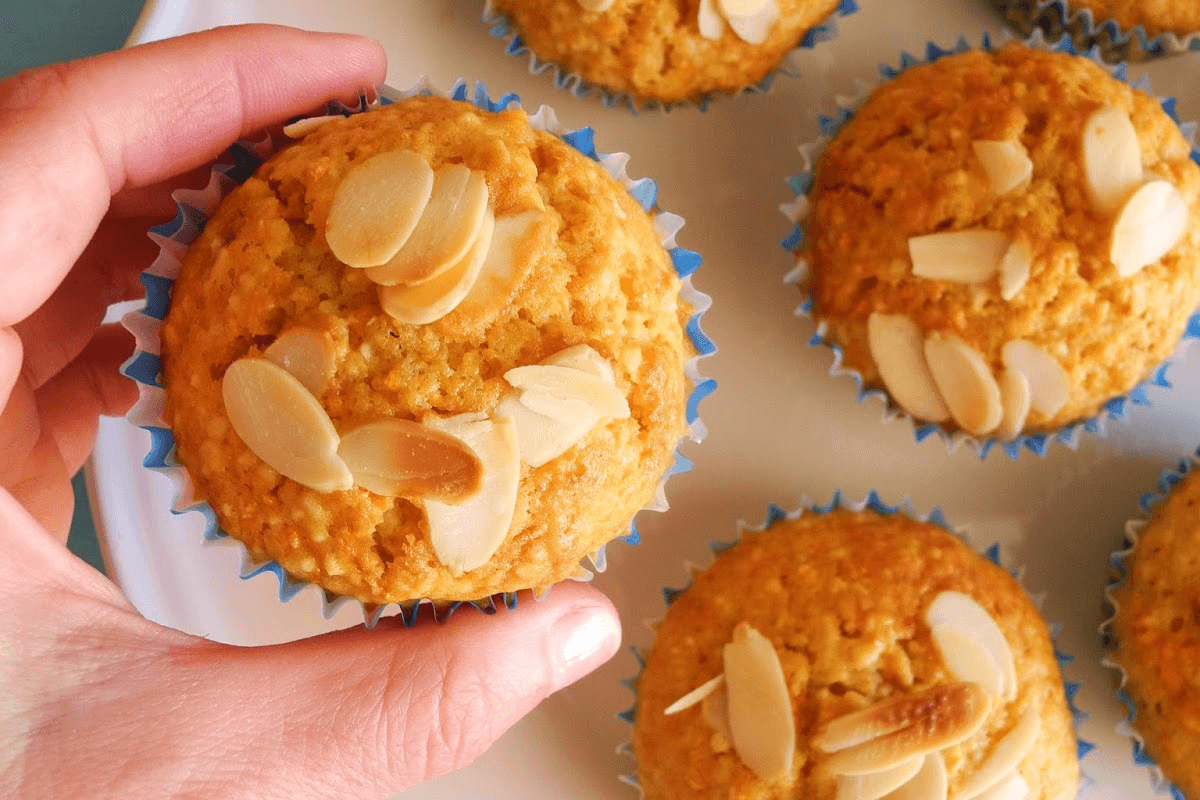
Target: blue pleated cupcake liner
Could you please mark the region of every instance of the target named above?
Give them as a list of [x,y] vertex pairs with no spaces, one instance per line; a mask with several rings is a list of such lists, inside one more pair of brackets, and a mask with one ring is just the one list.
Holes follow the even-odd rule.
[[[1023,568],[1013,565],[999,543],[992,543],[980,552],[969,536],[969,525],[958,529],[947,521],[940,507],[935,507],[926,515],[918,514],[907,495],[897,504],[889,504],[873,489],[863,500],[853,501],[838,489],[827,503],[819,504],[806,497],[795,511],[786,511],[773,503],[769,505],[762,523],[754,525],[741,521],[737,523],[735,536],[729,540],[711,540],[708,545],[711,557],[708,564],[698,565],[686,561],[684,565],[689,577],[685,585],[678,587],[667,586],[662,589],[664,612],[693,585],[695,578],[712,564],[717,556],[740,543],[747,534],[761,533],[779,522],[797,519],[806,515],[823,515],[839,510],[856,512],[871,511],[883,516],[899,514],[920,522],[934,525],[954,535],[989,561],[1005,570],[1020,584],[1039,613],[1045,599],[1045,593],[1031,594],[1023,583]],[[1077,657],[1060,649],[1057,640],[1062,628],[1061,623],[1047,624],[1063,683],[1065,696],[1075,728],[1078,758],[1080,762],[1080,789],[1094,782],[1083,771],[1083,761],[1096,746],[1080,737],[1081,727],[1089,716],[1074,703],[1082,683],[1066,679],[1065,670]],[[636,714],[638,684],[650,649],[629,648],[638,663],[637,674],[620,682],[634,696],[630,707],[616,716],[628,725],[630,738],[617,747],[618,754],[637,759],[632,747],[632,732]],[[639,795],[644,797],[635,767],[633,771],[619,775],[619,780],[636,789]],[[656,630],[662,616],[645,624],[652,630]]]
[[1129,559],[1136,549],[1141,532],[1158,506],[1165,501],[1175,486],[1200,465],[1200,449],[1180,460],[1172,467],[1162,470],[1155,491],[1144,493],[1138,498],[1143,517],[1125,522],[1125,548],[1114,552],[1109,557],[1110,581],[1104,592],[1109,614],[1099,628],[1106,652],[1101,662],[1119,675],[1118,698],[1127,711],[1127,716],[1117,726],[1118,731],[1132,739],[1132,755],[1134,763],[1149,769],[1156,794],[1176,800],[1186,800],[1181,790],[1168,780],[1155,760],[1146,750],[1144,740],[1136,728],[1137,712],[1136,704],[1126,689],[1127,674],[1116,659],[1117,643],[1112,626],[1119,606],[1112,593],[1125,585],[1129,578]]
[[1141,26],[1125,29],[1116,20],[1098,18],[1091,8],[1070,9],[1068,0],[993,0],[993,3],[1011,24],[1027,36],[1039,29],[1047,37],[1069,36],[1076,47],[1082,51],[1097,47],[1102,57],[1109,62],[1138,61],[1191,51],[1200,51],[1200,31],[1182,35],[1172,32],[1165,32],[1152,36]]
[[[977,436],[913,418],[882,389],[865,386],[862,374],[844,364],[844,349],[829,337],[827,323],[821,320],[807,343],[809,347],[828,347],[833,353],[830,376],[849,376],[857,386],[856,403],[878,398],[884,404],[884,422],[896,419],[908,420],[918,443],[935,436],[942,439],[951,453],[964,443],[972,445],[981,460],[998,448],[1015,461],[1023,448],[1043,457],[1053,441],[1075,450],[1083,433],[1104,437],[1108,419],[1126,421],[1131,406],[1150,406],[1152,388],[1170,389],[1167,370],[1189,344],[1200,339],[1200,310],[1190,317],[1175,353],[1155,368],[1147,378],[1126,393],[1107,401],[1097,415],[1077,421],[1051,432],[1024,434],[1011,440]],[[795,311],[796,316],[814,319],[812,298],[802,289],[808,269],[804,259],[796,255],[804,243],[804,221],[810,212],[808,194],[813,187],[817,162],[823,150],[852,118],[871,91],[912,68],[936,62],[943,58],[978,49],[992,53],[1014,39],[1010,34],[994,36],[984,32],[978,47],[961,35],[949,49],[927,42],[923,55],[901,52],[898,67],[880,63],[875,81],[858,81],[854,96],[835,96],[836,113],[819,117],[820,137],[800,147],[802,172],[785,179],[795,199],[780,205],[780,212],[794,225],[790,234],[779,245],[796,258],[795,267],[784,276],[784,284],[800,286],[804,298]],[[1114,77],[1147,94],[1152,94],[1148,79],[1129,80],[1125,65],[1107,65],[1101,58],[1097,46],[1080,52],[1066,35],[1049,43],[1038,30],[1022,44],[1040,49],[1085,56],[1105,68]],[[1179,127],[1191,149],[1191,159],[1200,165],[1200,153],[1195,144],[1196,123],[1179,121],[1174,98],[1157,98],[1162,108]]]
[[841,0],[832,14],[822,22],[809,29],[794,50],[775,68],[757,82],[734,91],[710,91],[693,99],[665,102],[654,99],[641,99],[626,91],[615,90],[587,81],[577,73],[567,71],[555,62],[543,59],[530,49],[507,15],[495,8],[492,0],[487,0],[481,20],[487,26],[492,37],[506,42],[505,50],[511,56],[528,59],[530,75],[549,73],[556,87],[569,92],[580,98],[597,96],[607,109],[622,106],[636,114],[640,111],[669,111],[678,107],[694,106],[703,112],[711,102],[721,97],[750,93],[768,93],[778,76],[797,77],[800,71],[793,58],[796,50],[815,48],[818,44],[833,40],[837,35],[837,19],[858,12],[858,0]]
[[[166,396],[161,375],[160,332],[169,307],[172,288],[188,246],[196,239],[224,196],[250,177],[274,149],[270,138],[234,143],[227,159],[212,166],[208,185],[202,190],[178,190],[172,194],[179,211],[173,220],[150,230],[149,235],[161,248],[156,261],[140,275],[147,294],[145,306],[126,315],[121,322],[136,338],[136,349],[120,370],[138,384],[139,400],[127,414],[129,421],[150,433],[151,444],[143,465],[170,478],[176,490],[171,514],[200,513],[205,521],[204,541],[240,547],[244,557],[239,574],[244,580],[272,573],[279,583],[278,600],[286,602],[311,583],[293,578],[275,561],[255,562],[240,542],[224,532],[211,505],[197,498],[190,476],[176,458],[174,437],[163,417]],[[699,360],[716,352],[716,346],[700,327],[703,315],[711,305],[711,298],[694,287],[691,278],[703,261],[697,253],[677,245],[676,236],[685,223],[682,217],[660,210],[657,204],[657,184],[650,178],[633,179],[626,171],[628,154],[597,152],[591,127],[569,130],[559,123],[553,110],[544,105],[528,117],[532,126],[557,136],[600,165],[629,191],[647,213],[652,214],[654,227],[681,281],[680,298],[694,310],[685,327],[695,354],[684,363],[690,390],[686,405],[686,438],[699,443],[707,433],[699,414],[699,403],[716,389],[716,381],[700,374]],[[323,614],[329,619],[344,602],[360,604],[368,628],[394,608],[407,628],[415,624],[424,605],[430,607],[433,620],[443,622],[464,603],[488,614],[517,606],[517,593],[502,593],[472,601],[436,602],[427,598],[379,606],[324,591]],[[438,90],[424,77],[403,92],[382,86],[378,100],[362,95],[354,107],[332,102],[324,109],[327,115],[352,115],[415,96],[440,96],[467,102],[492,112],[520,106],[520,98],[512,92],[492,100],[482,82],[471,84],[460,78],[448,92]],[[642,511],[667,511],[665,484],[671,476],[692,470],[692,463],[676,449],[673,462],[659,481],[654,498]],[[604,546],[581,562],[571,579],[587,581],[606,568],[606,550]],[[641,539],[634,519],[619,540],[634,546]]]

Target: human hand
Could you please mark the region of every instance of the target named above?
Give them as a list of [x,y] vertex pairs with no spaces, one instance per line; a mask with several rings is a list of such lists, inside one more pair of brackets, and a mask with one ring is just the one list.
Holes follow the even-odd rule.
[[0,796],[23,798],[193,797],[200,798],[376,798],[465,765],[548,694],[578,679],[612,656],[620,640],[616,614],[604,596],[583,585],[568,585],[491,619],[463,610],[444,625],[401,630],[385,619],[374,632],[360,628],[279,646],[235,649],[160,627],[140,617],[115,586],[70,554],[63,545],[73,508],[69,480],[93,446],[98,414],[123,413],[137,396],[133,384],[116,373],[132,344],[126,333],[101,324],[107,304],[141,294],[136,277],[157,252],[145,234],[156,218],[175,213],[168,193],[239,137],[382,81],[386,67],[381,49],[369,40],[258,26],[223,29],[27,73],[0,83],[0,454],[0,756]]

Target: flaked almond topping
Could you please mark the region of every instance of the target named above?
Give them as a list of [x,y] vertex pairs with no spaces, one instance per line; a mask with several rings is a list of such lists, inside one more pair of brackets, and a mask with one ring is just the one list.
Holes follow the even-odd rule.
[[723,653],[730,728],[733,746],[742,762],[764,781],[774,781],[791,770],[795,749],[795,727],[791,699],[780,661],[772,643],[757,630],[743,622],[735,628],[732,641],[725,646]]
[[1084,177],[1090,203],[1098,216],[1109,216],[1116,212],[1143,181],[1142,155],[1136,131],[1127,113],[1115,107],[1100,107],[1085,121],[1082,138]]
[[950,413],[942,399],[925,359],[924,345],[917,325],[905,315],[887,315],[876,312],[869,316],[867,324],[869,350],[884,384],[895,401],[916,418],[939,423],[949,418]]
[[974,152],[984,169],[994,192],[998,195],[1006,194],[1029,183],[1032,177],[1033,165],[1024,147],[1019,141],[1009,140],[974,140],[972,144]]
[[479,490],[465,501],[453,504],[427,499],[423,505],[428,519],[430,542],[437,558],[456,576],[480,567],[487,562],[508,536],[515,510],[520,472],[520,460],[515,427],[510,419],[491,420],[479,413],[469,413],[447,418],[427,417],[424,424],[459,440],[469,448],[480,461],[483,471]]
[[666,707],[663,712],[666,717],[690,708],[700,703],[720,687],[724,681],[723,673],[707,681]]
[[943,591],[936,596],[925,613],[926,624],[932,629],[939,628],[954,629],[978,643],[990,657],[1000,677],[1000,691],[996,693],[1005,700],[1016,698],[1017,688],[1016,672],[1012,651],[1003,633],[993,618],[973,597],[957,591]]
[[[856,741],[861,742],[832,753],[826,763],[830,772],[836,775],[861,775],[891,769],[915,757],[955,745],[974,734],[982,725],[991,707],[990,696],[976,683],[953,683],[935,686],[918,693],[892,698],[834,721],[838,737],[832,737],[827,724],[819,747],[828,751],[832,742]],[[888,729],[892,732],[872,736],[871,731]]]
[[1001,360],[1008,369],[1018,371],[1024,375],[1029,383],[1030,404],[1033,409],[1046,416],[1054,416],[1070,398],[1070,378],[1055,358],[1041,348],[1025,340],[1013,340],[1005,344],[1001,352]]
[[350,489],[353,485],[351,473],[337,453],[339,436],[323,407],[298,380],[281,367],[266,359],[246,358],[234,362],[227,368],[222,381],[222,393],[225,409],[234,430],[254,455],[282,475],[317,491],[328,492]]
[[[629,418],[630,412],[628,403],[623,393],[612,384],[597,376],[575,368],[543,364],[513,368],[503,375],[510,384],[526,393],[570,401],[581,401],[603,417],[615,419]],[[528,400],[523,393],[522,402],[528,405]],[[545,409],[535,408],[540,413],[547,413]]]
[[532,264],[553,239],[553,218],[544,212],[533,210],[514,215],[496,218],[492,242],[476,282],[459,306],[462,312],[480,321],[490,319],[508,304],[513,294],[524,280]]
[[975,772],[966,778],[956,797],[962,800],[971,800],[997,785],[1017,769],[1036,741],[1041,727],[1041,723],[1036,709],[1031,708],[1024,711],[1019,721],[994,747]]
[[1189,211],[1186,201],[1173,184],[1163,180],[1152,180],[1143,185],[1132,194],[1121,208],[1114,225],[1110,250],[1110,258],[1120,276],[1130,277],[1149,265],[1159,261],[1175,247],[1186,233],[1189,221]]
[[579,344],[564,349],[544,359],[541,363],[546,365],[568,367],[580,370],[600,378],[607,383],[615,385],[615,377],[610,362],[592,347],[586,344]]
[[981,353],[955,335],[930,334],[925,343],[925,356],[936,385],[955,422],[971,435],[981,436],[991,432],[1000,424],[1003,413],[999,387]]
[[331,121],[344,118],[340,115],[326,115],[301,119],[284,126],[282,130],[285,136],[295,139],[302,138],[322,126]]
[[315,397],[320,397],[327,387],[335,372],[334,349],[327,336],[321,332],[310,328],[292,328],[280,335],[264,352],[264,357],[284,369],[298,380]]
[[1004,688],[1002,675],[994,659],[977,639],[959,628],[946,625],[936,625],[931,628],[932,638],[947,669],[954,678],[961,681],[976,683],[989,693],[997,697],[1002,696]]
[[[730,27],[737,36],[748,44],[757,45],[764,43],[781,15],[774,0],[718,0],[718,5],[721,9]],[[742,9],[755,9],[741,14]]]
[[393,257],[410,238],[431,198],[434,182],[434,173],[424,157],[411,151],[389,151],[372,156],[351,169],[335,190],[326,224],[326,239],[332,253],[340,261],[352,267],[367,268],[383,264]]
[[940,753],[933,752],[924,756],[923,764],[914,778],[887,796],[884,800],[945,800],[948,796],[948,777],[944,759]]
[[386,263],[368,270],[367,275],[373,281],[383,286],[420,284],[431,280],[452,268],[462,260],[480,232],[488,208],[489,192],[483,173],[473,171],[462,165],[445,165],[437,171],[429,200],[419,223],[401,249]]
[[887,795],[912,780],[924,765],[925,756],[921,754],[891,769],[865,775],[839,776],[837,784],[837,800],[877,800]]
[[468,294],[478,278],[492,241],[494,225],[493,213],[488,210],[476,239],[459,263],[444,273],[425,283],[414,285],[379,286],[379,302],[384,311],[399,322],[415,325],[432,323],[454,310]]
[[1018,436],[1023,429],[1031,406],[1031,394],[1029,380],[1022,372],[1006,367],[1001,375],[999,383],[1003,408],[1003,416],[995,435],[1002,440],[1011,440]]
[[453,503],[463,501],[479,490],[482,478],[483,466],[473,451],[457,438],[410,420],[390,418],[359,426],[342,437],[338,453],[351,471],[356,484],[376,494],[392,497],[427,498]]
[[728,695],[723,685],[701,702],[701,712],[704,719],[714,732],[720,735],[726,742],[731,744],[733,736],[730,728],[728,704]]
[[728,17],[732,16],[745,17],[754,15],[773,2],[775,0],[718,0],[718,5],[723,15]]
[[989,789],[976,796],[975,800],[1026,800],[1030,793],[1029,786],[1019,773],[1014,772]]
[[700,0],[698,15],[698,26],[700,34],[703,38],[715,41],[720,39],[723,33],[724,27],[723,17],[719,14],[716,4],[716,0]]
[[914,276],[935,280],[943,280],[964,283],[982,283],[988,281],[995,273],[1010,244],[1009,236],[1001,232],[984,230],[967,230],[932,234],[908,238],[908,246]]
[[1010,301],[1015,298],[1027,282],[1031,272],[1033,255],[1029,245],[1024,239],[1017,239],[1012,242],[1001,260],[999,267],[999,280],[1001,297],[1006,301]]

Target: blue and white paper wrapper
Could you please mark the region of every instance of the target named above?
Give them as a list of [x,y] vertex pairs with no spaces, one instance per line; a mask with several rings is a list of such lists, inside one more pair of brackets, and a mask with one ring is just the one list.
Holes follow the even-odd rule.
[[[861,373],[843,364],[844,350],[829,337],[827,322],[818,321],[816,332],[808,339],[808,347],[827,347],[834,352],[829,375],[850,377],[856,383],[858,404],[876,397],[884,402],[884,422],[899,418],[911,425],[917,443],[935,435],[943,440],[951,453],[964,443],[969,443],[983,460],[996,447],[1015,461],[1023,448],[1042,456],[1055,440],[1075,450],[1083,432],[1103,437],[1108,419],[1125,420],[1131,405],[1149,406],[1151,387],[1171,388],[1166,375],[1171,363],[1181,357],[1185,348],[1200,337],[1200,311],[1189,317],[1181,342],[1171,357],[1155,368],[1148,377],[1127,393],[1108,400],[1096,416],[1076,421],[1055,431],[1022,435],[1012,440],[973,436],[961,430],[948,430],[940,425],[916,419],[892,400],[885,390],[866,386]],[[851,97],[836,96],[836,114],[819,116],[820,138],[800,147],[802,172],[785,179],[795,198],[779,208],[793,226],[791,233],[779,245],[794,256],[803,246],[810,206],[808,195],[814,184],[817,163],[824,149],[844,127],[873,90],[913,67],[933,63],[945,57],[979,49],[992,53],[1013,39],[1005,34],[995,38],[985,33],[978,48],[962,36],[948,49],[927,42],[923,56],[902,52],[898,68],[881,63],[874,81],[858,81],[856,93]],[[1085,56],[1104,67],[1111,75],[1150,95],[1149,80],[1129,81],[1125,65],[1106,65],[1095,48],[1081,54],[1066,36],[1051,44],[1038,32],[1022,43],[1030,47]],[[814,320],[812,297],[803,289],[809,270],[803,257],[797,257],[794,268],[784,277],[784,283],[800,286],[804,298],[794,313]],[[1162,109],[1177,123],[1191,148],[1191,158],[1200,164],[1200,152],[1194,144],[1196,123],[1180,123],[1173,98],[1158,98]]]
[[1111,580],[1105,591],[1105,598],[1111,612],[1099,628],[1106,650],[1101,662],[1119,674],[1118,698],[1127,710],[1127,716],[1117,726],[1117,731],[1132,738],[1132,756],[1135,764],[1146,767],[1150,772],[1156,793],[1160,796],[1186,800],[1181,790],[1168,780],[1157,763],[1146,750],[1144,740],[1136,727],[1137,707],[1132,697],[1126,690],[1127,674],[1116,659],[1117,643],[1112,627],[1118,606],[1113,593],[1126,584],[1130,576],[1130,558],[1136,549],[1141,532],[1158,506],[1165,501],[1175,486],[1200,465],[1200,449],[1187,457],[1180,459],[1174,467],[1163,470],[1159,477],[1155,491],[1142,494],[1138,500],[1143,513],[1141,518],[1127,521],[1125,525],[1125,548],[1110,555]]
[[1099,19],[1090,8],[1071,7],[1071,0],[993,0],[993,3],[1011,24],[1027,36],[1039,29],[1046,37],[1055,38],[1066,34],[1080,51],[1098,47],[1102,57],[1109,62],[1137,61],[1200,49],[1200,31],[1182,35],[1172,32],[1164,32],[1152,37],[1142,26],[1125,29],[1114,19]]
[[[143,466],[168,476],[176,487],[172,514],[199,513],[205,518],[205,540],[240,547],[243,553],[242,579],[249,579],[269,572],[278,580],[280,602],[287,602],[309,583],[292,578],[277,562],[254,563],[241,543],[223,531],[211,505],[195,497],[194,484],[175,456],[175,440],[163,417],[166,397],[161,377],[160,331],[169,307],[171,290],[185,253],[224,196],[249,177],[274,149],[269,138],[256,143],[238,142],[231,148],[234,163],[214,164],[209,183],[203,190],[178,190],[172,195],[179,210],[175,219],[150,231],[149,236],[160,245],[160,255],[140,277],[147,291],[146,307],[128,314],[121,323],[136,336],[136,349],[121,371],[138,383],[139,399],[126,418],[150,433],[151,445]],[[696,354],[684,364],[690,390],[686,406],[687,438],[699,443],[707,433],[697,411],[700,401],[716,388],[715,381],[700,374],[698,361],[717,350],[701,328],[701,317],[711,304],[711,297],[695,289],[691,277],[701,264],[700,255],[678,246],[675,237],[684,224],[683,218],[657,209],[657,184],[649,178],[634,179],[626,173],[627,153],[600,153],[595,149],[592,128],[569,130],[559,123],[553,110],[544,106],[528,116],[533,127],[554,134],[596,162],[625,187],[654,220],[654,226],[682,282],[680,298],[694,309],[685,329]],[[471,86],[460,79],[449,92],[438,91],[424,79],[402,93],[383,87],[379,102],[370,102],[363,96],[354,108],[332,103],[325,113],[349,115],[414,96],[440,96],[468,102],[494,112],[521,105],[517,94],[508,93],[493,102],[482,83]],[[406,627],[416,623],[422,605],[430,605],[434,619],[442,623],[464,602],[435,602],[425,598],[396,604]],[[673,464],[659,481],[654,499],[641,510],[666,511],[665,485],[670,476],[691,470],[693,464],[676,450]],[[360,604],[367,625],[372,627],[390,606],[376,606],[325,592],[324,614],[328,619],[344,601]],[[604,546],[581,563],[572,579],[586,581],[607,566]],[[494,613],[501,606],[515,608],[517,594],[507,593],[468,602],[485,613]],[[636,545],[640,536],[633,520],[629,531],[618,539]]]
[[[710,557],[707,564],[684,563],[689,578],[683,587],[663,587],[664,612],[691,587],[696,576],[712,565],[717,556],[740,543],[745,536],[762,532],[782,521],[794,520],[806,515],[823,515],[839,510],[858,512],[871,511],[883,516],[902,515],[914,520],[935,525],[956,536],[974,550],[1009,573],[1022,587],[1023,569],[1010,563],[1010,559],[997,542],[980,551],[969,535],[969,527],[957,528],[948,523],[939,507],[935,507],[927,516],[916,512],[907,496],[897,505],[887,504],[874,489],[863,500],[851,501],[838,489],[827,503],[819,504],[805,497],[798,509],[788,512],[773,504],[769,505],[763,522],[755,526],[739,520],[734,538],[728,541],[715,540],[709,542]],[[1080,728],[1088,717],[1074,702],[1082,684],[1067,679],[1064,672],[1076,657],[1059,649],[1057,640],[1062,624],[1047,624],[1064,685],[1064,693],[1074,724],[1080,768],[1080,788],[1093,783],[1083,770],[1084,759],[1096,746],[1080,737]],[[637,703],[638,685],[649,651],[632,647],[632,652],[638,663],[638,674],[621,682],[635,696],[632,705],[617,716],[629,726],[629,739],[618,746],[618,753],[636,759],[632,746],[632,735]],[[618,776],[621,781],[635,788],[640,797],[644,797],[635,767],[632,771]],[[1028,594],[1031,601],[1040,613],[1046,594]],[[645,623],[654,632],[662,620],[662,616]]]
[[759,81],[731,92],[714,90],[688,100],[665,102],[659,100],[639,98],[626,91],[615,90],[587,81],[577,73],[567,71],[555,62],[542,59],[528,47],[507,15],[495,8],[493,0],[486,0],[481,22],[488,26],[492,37],[506,42],[506,51],[509,55],[528,60],[530,74],[537,75],[549,72],[556,87],[570,92],[581,99],[596,95],[607,108],[626,106],[631,112],[662,110],[666,111],[683,106],[696,106],[703,112],[713,100],[723,96],[733,96],[744,93],[767,93],[778,76],[797,77],[799,69],[793,57],[796,50],[814,48],[820,43],[831,41],[837,36],[837,19],[858,12],[857,0],[841,0],[833,13],[822,22],[809,29],[794,50],[787,55],[782,62]]

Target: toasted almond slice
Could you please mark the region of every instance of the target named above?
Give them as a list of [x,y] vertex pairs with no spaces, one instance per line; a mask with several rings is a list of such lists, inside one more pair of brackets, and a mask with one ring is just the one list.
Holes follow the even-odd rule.
[[1031,405],[1030,382],[1023,372],[1006,367],[999,381],[1003,411],[1002,420],[994,435],[1003,440],[1011,440],[1020,434],[1024,427]]
[[999,265],[1000,296],[1006,301],[1011,301],[1022,289],[1030,276],[1032,265],[1032,251],[1028,243],[1022,239],[1015,239],[1006,251]]
[[492,212],[488,210],[476,239],[459,263],[444,273],[425,283],[412,285],[379,286],[379,302],[384,311],[400,322],[416,325],[428,324],[437,320],[449,313],[467,296],[479,275],[491,244],[494,228],[494,220]]
[[599,377],[571,367],[540,364],[514,368],[505,373],[504,377],[514,387],[528,391],[536,389],[564,399],[575,399],[584,401],[603,417],[615,419],[625,419],[631,414],[628,403],[623,393],[612,384]]
[[724,646],[723,655],[732,743],[740,759],[761,779],[769,782],[781,777],[791,770],[795,749],[795,727],[791,699],[780,661],[772,643],[756,629],[743,622],[735,628],[732,641]]
[[1036,741],[1040,731],[1041,723],[1036,709],[1031,708],[1024,711],[1019,721],[994,747],[975,772],[967,777],[956,796],[956,800],[971,800],[999,783],[1017,769]]
[[867,325],[869,350],[886,387],[895,401],[916,418],[938,423],[949,418],[950,413],[941,397],[925,359],[924,347],[919,327],[906,315],[887,315],[875,312],[868,317]]
[[525,277],[538,253],[551,242],[553,231],[553,219],[543,211],[532,210],[496,219],[491,246],[479,276],[469,293],[459,306],[459,312],[483,320],[489,319],[503,309]]
[[[894,768],[914,757],[952,746],[970,737],[981,727],[991,707],[991,697],[976,683],[954,683],[935,686],[919,693],[890,699],[848,716],[859,721],[857,726],[845,723],[838,727],[847,729],[843,741],[858,739],[861,743],[834,752],[827,760],[828,771],[836,775],[860,775]],[[893,725],[903,720],[901,727],[883,735],[863,738],[869,730]],[[883,726],[871,713],[874,708],[888,724]]]
[[598,377],[611,384],[615,384],[615,378],[611,363],[587,343],[566,348],[544,359],[541,363],[545,365],[568,367],[580,370]]
[[1177,245],[1187,231],[1189,220],[1189,210],[1186,202],[1175,186],[1165,180],[1152,180],[1137,189],[1121,208],[1114,225],[1110,250],[1110,257],[1120,276],[1128,277],[1163,258]]
[[340,261],[352,267],[365,268],[383,264],[393,257],[410,238],[430,200],[434,182],[434,173],[423,156],[410,151],[388,151],[371,157],[353,167],[335,190],[326,224],[326,239],[332,253]]
[[598,421],[603,418],[592,403],[580,397],[571,397],[549,391],[543,387],[535,386],[520,392],[517,396],[520,404],[536,413],[566,424],[571,424],[578,420],[591,419]]
[[1099,216],[1108,216],[1116,212],[1143,181],[1142,155],[1136,131],[1127,113],[1114,107],[1101,107],[1091,114],[1084,124],[1082,143],[1085,183],[1091,205]]
[[939,753],[934,752],[926,755],[922,766],[914,778],[891,793],[885,796],[884,800],[945,800],[948,796],[948,777],[943,756]]
[[747,17],[758,13],[765,7],[774,2],[774,0],[717,0],[718,6],[722,14],[726,16]]
[[596,12],[600,12],[607,11],[613,4],[614,0],[579,0],[580,5],[586,10]]
[[976,800],[1026,800],[1030,792],[1029,786],[1018,772],[1014,772],[989,789],[976,796]]
[[455,163],[441,167],[436,173],[430,198],[418,224],[402,248],[388,262],[368,270],[367,275],[373,281],[384,286],[421,284],[432,280],[452,268],[462,260],[480,233],[488,207],[489,193],[484,174]]
[[351,473],[337,453],[339,437],[325,410],[298,379],[273,362],[256,357],[237,360],[227,368],[222,380],[222,393],[225,409],[234,431],[257,457],[282,475],[317,491],[328,492],[350,489],[353,485]]
[[520,461],[515,426],[510,419],[489,420],[484,414],[470,413],[447,418],[429,417],[424,420],[425,425],[461,440],[479,459],[484,470],[479,491],[462,503],[453,504],[426,499],[424,506],[429,525],[430,542],[438,559],[456,576],[477,568],[486,563],[508,536],[515,510],[520,472]]
[[877,800],[892,792],[912,780],[925,764],[925,755],[913,758],[889,770],[864,775],[848,776],[838,776],[837,800]]
[[978,643],[989,655],[999,673],[1001,689],[997,694],[1004,700],[1015,699],[1017,691],[1017,679],[1012,651],[1003,633],[993,618],[973,597],[957,591],[943,591],[936,596],[925,613],[925,621],[930,628],[948,628],[955,629]]
[[974,140],[972,144],[976,156],[982,165],[996,195],[1004,195],[1029,183],[1032,177],[1033,165],[1024,146],[1018,141]]
[[482,478],[483,466],[473,451],[457,438],[410,420],[389,418],[359,426],[342,437],[338,453],[351,471],[356,484],[376,494],[392,497],[428,498],[450,503],[461,502],[479,490]]
[[662,711],[665,716],[669,716],[690,708],[700,703],[720,687],[724,681],[724,674],[722,673],[689,692]]
[[344,118],[340,115],[326,115],[301,119],[284,126],[282,130],[285,136],[295,139],[302,138],[322,126],[331,121]]
[[981,353],[956,336],[934,333],[927,338],[925,344],[925,356],[935,383],[955,422],[969,433],[979,436],[989,433],[1000,424],[1003,413],[999,387]]
[[550,398],[550,403],[558,408],[558,413],[543,414],[522,402],[516,392],[503,398],[496,408],[495,416],[511,418],[515,426],[521,460],[535,468],[539,467],[563,454],[586,436],[601,420],[601,416],[584,403],[581,410],[578,403]]
[[730,728],[727,691],[723,685],[701,702],[701,712],[707,724],[727,742],[732,744],[733,736]]
[[983,283],[990,279],[997,269],[1010,244],[1009,236],[1001,232],[985,230],[965,230],[931,234],[908,238],[908,247],[914,275],[929,279],[968,283]]
[[698,15],[698,27],[701,36],[706,39],[716,41],[722,37],[724,29],[724,19],[718,12],[715,0],[700,0]]
[[[725,13],[726,19],[730,27],[737,36],[748,44],[757,45],[764,43],[780,17],[780,13],[774,0],[766,0],[757,11],[744,16]],[[718,0],[721,5],[727,0]]]
[[1030,403],[1032,408],[1042,414],[1051,416],[1058,412],[1070,397],[1070,378],[1055,358],[1041,348],[1025,340],[1014,340],[1004,344],[1000,358],[1007,368],[1021,372],[1029,381]]
[[932,638],[950,674],[957,680],[976,683],[992,695],[999,697],[1003,694],[1004,688],[1003,677],[993,657],[975,638],[959,628],[946,625],[936,625],[931,628]]
[[334,349],[327,337],[319,331],[308,328],[291,328],[281,335],[264,351],[264,357],[284,369],[299,380],[304,387],[315,397],[320,397],[327,387],[335,372]]

